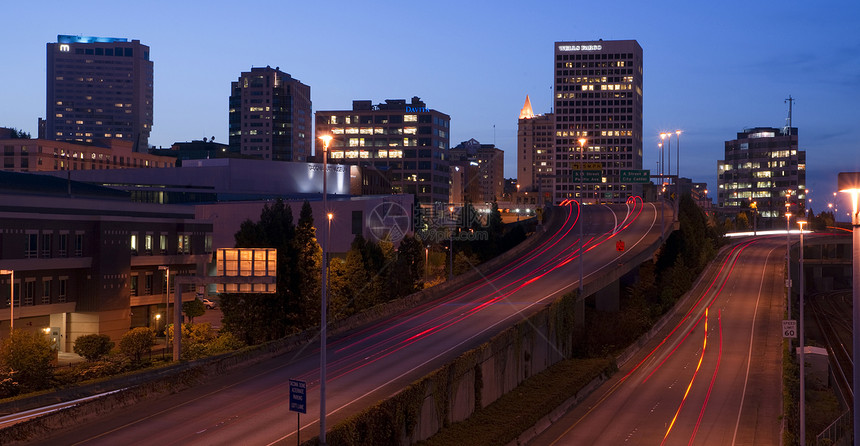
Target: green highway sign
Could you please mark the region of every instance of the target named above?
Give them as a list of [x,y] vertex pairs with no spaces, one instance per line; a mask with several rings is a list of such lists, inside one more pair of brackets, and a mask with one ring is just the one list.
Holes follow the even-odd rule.
[[[598,183],[602,182],[602,177],[603,173],[602,170],[586,170],[582,171],[576,170],[572,170],[573,176],[572,181],[577,183],[581,181],[585,183]],[[582,177],[580,176],[582,172]]]
[[620,183],[648,183],[650,180],[650,170],[622,170],[620,173]]

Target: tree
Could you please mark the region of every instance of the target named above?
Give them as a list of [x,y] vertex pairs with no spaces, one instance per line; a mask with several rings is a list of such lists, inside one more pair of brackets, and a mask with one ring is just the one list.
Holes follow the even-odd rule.
[[292,288],[297,294],[299,310],[297,314],[296,324],[301,328],[306,328],[316,325],[320,319],[321,277],[322,251],[316,237],[316,231],[311,207],[308,201],[305,201],[301,209],[294,240],[294,248],[296,255],[294,266],[291,270]]
[[182,310],[189,319],[189,323],[193,323],[194,318],[201,316],[205,313],[205,307],[203,303],[200,299],[195,299],[192,301],[187,301],[182,304]]
[[745,212],[741,212],[736,215],[735,221],[735,230],[743,231],[751,229],[749,218]]
[[74,343],[73,350],[79,355],[92,362],[97,361],[108,354],[115,345],[108,335],[102,334],[88,334],[77,338]]
[[17,389],[23,392],[28,392],[42,389],[48,386],[53,376],[53,368],[51,364],[56,358],[56,353],[51,342],[44,334],[28,332],[16,329],[0,343],[0,369],[3,375],[12,375],[18,383]]
[[350,295],[348,302],[355,312],[361,311],[371,307],[378,303],[372,284],[368,279],[368,272],[366,268],[365,262],[359,249],[353,248],[347,254],[344,264],[344,272],[343,279]]
[[295,321],[298,320],[299,303],[294,282],[296,253],[294,244],[295,230],[291,208],[278,198],[273,204],[264,206],[258,223],[246,220],[235,235],[236,246],[241,248],[262,247],[276,248],[278,252],[276,290],[275,294],[223,294],[220,302],[223,315],[224,329],[231,332],[249,345],[286,336],[295,330]]
[[31,139],[31,134],[22,130],[21,130],[14,128],[9,129],[11,130],[10,139]]
[[424,253],[424,248],[420,240],[412,236],[406,236],[401,240],[393,266],[390,277],[391,286],[395,296],[400,297],[408,295],[420,290],[422,287],[422,269]]
[[350,307],[350,303],[352,292],[349,287],[345,278],[345,260],[341,258],[331,258],[329,261],[328,276],[328,317],[333,320],[343,318],[353,314],[354,309]]
[[119,350],[135,362],[140,362],[144,354],[150,351],[151,347],[155,344],[155,332],[151,329],[147,327],[137,327],[124,334],[120,339]]
[[453,261],[454,275],[459,275],[473,270],[480,261],[477,254],[461,251],[455,253]]

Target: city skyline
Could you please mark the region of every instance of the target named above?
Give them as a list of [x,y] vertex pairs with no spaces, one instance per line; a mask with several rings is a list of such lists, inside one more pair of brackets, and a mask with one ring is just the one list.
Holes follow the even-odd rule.
[[[682,129],[681,174],[716,188],[717,165],[726,142],[746,127],[786,125],[789,94],[796,99],[792,124],[800,130],[800,149],[808,151],[808,181],[814,210],[821,211],[833,198],[837,171],[860,170],[860,150],[850,132],[853,122],[852,100],[860,95],[860,62],[850,56],[860,50],[860,37],[849,31],[859,6],[842,1],[827,9],[798,4],[729,2],[716,5],[618,3],[613,11],[574,5],[498,3],[459,4],[447,2],[418,6],[384,2],[372,8],[349,4],[323,8],[310,4],[272,5],[261,15],[259,10],[228,10],[229,3],[185,4],[154,2],[146,9],[95,1],[86,8],[63,10],[36,5],[11,4],[5,8],[10,17],[40,16],[38,21],[14,21],[2,30],[4,59],[15,61],[15,69],[0,72],[0,126],[15,127],[36,135],[37,118],[44,117],[45,85],[45,46],[62,33],[135,39],[150,47],[155,69],[154,125],[149,144],[166,147],[174,142],[215,136],[216,141],[227,143],[230,82],[252,67],[275,66],[311,86],[314,110],[345,109],[354,101],[419,96],[432,108],[451,115],[451,145],[473,138],[505,150],[506,177],[515,177],[517,116],[528,93],[536,114],[550,112],[553,78],[549,65],[554,41],[636,39],[644,49],[644,168],[655,171],[660,131]],[[117,19],[129,14],[136,16],[134,21]]]

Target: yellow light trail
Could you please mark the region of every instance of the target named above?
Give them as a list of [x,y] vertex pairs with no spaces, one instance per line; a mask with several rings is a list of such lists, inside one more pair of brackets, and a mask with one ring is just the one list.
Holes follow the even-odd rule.
[[705,313],[704,326],[705,334],[703,342],[702,354],[701,354],[695,371],[687,387],[681,402],[665,434],[661,445],[665,444],[666,440],[674,425],[695,380],[698,373],[704,357],[707,343],[708,331],[708,307],[705,307]]

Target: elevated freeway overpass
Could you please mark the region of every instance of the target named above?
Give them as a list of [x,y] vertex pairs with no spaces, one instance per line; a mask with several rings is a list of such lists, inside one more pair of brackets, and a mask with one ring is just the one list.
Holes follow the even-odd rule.
[[[576,203],[554,208],[543,229],[520,246],[449,283],[374,310],[373,315],[355,318],[330,329],[327,389],[327,426],[331,426],[400,391],[406,386],[540,310],[568,292],[578,288],[581,264],[585,293],[611,305],[619,278],[652,256],[672,229],[672,210],[668,204],[662,211],[653,203],[636,202],[626,205],[596,205],[580,208]],[[294,417],[288,416],[288,379],[307,381],[308,408],[301,425],[301,438],[306,439],[318,434],[319,392],[319,339],[312,339],[302,345],[252,365],[214,372],[201,383],[184,391],[122,407],[122,391],[103,409],[91,404],[92,413],[57,417],[57,422],[40,424],[45,429],[33,429],[32,444],[138,444],[142,438],[149,444],[293,444],[298,434]]]

